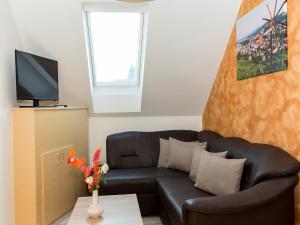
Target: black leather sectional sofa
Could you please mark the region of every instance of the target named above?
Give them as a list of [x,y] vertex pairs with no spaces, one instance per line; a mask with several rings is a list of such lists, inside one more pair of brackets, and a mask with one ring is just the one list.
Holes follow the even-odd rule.
[[[298,174],[300,167],[299,162],[284,151],[274,146],[262,144],[254,144],[240,138],[234,137],[224,138],[219,134],[209,131],[203,131],[199,132],[193,131],[178,130],[178,131],[144,132],[128,132],[111,135],[107,139],[107,160],[110,167],[106,183],[101,190],[101,195],[116,194],[129,194],[136,193],[137,195],[142,215],[160,214],[164,224],[183,225],[294,225],[294,214],[295,210],[294,189],[298,181]],[[189,178],[189,174],[175,170],[157,167],[160,149],[159,138],[167,139],[170,137],[184,141],[208,141],[208,151],[215,152],[229,151],[228,158],[247,158],[241,182],[241,189],[239,193],[221,196],[215,196],[195,188],[193,183]]]

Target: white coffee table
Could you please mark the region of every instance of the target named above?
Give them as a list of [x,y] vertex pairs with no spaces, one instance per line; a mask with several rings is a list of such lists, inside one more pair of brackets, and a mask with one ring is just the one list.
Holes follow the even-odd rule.
[[93,219],[89,218],[86,209],[90,206],[91,202],[91,197],[82,197],[78,199],[68,222],[68,225],[143,225],[143,223],[136,195],[134,193],[129,195],[117,195],[103,196],[99,196],[99,201],[104,211],[101,218],[97,219]]

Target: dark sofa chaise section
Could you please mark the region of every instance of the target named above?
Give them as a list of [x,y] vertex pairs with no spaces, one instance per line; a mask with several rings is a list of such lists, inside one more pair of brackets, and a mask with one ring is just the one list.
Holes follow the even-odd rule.
[[[160,214],[164,224],[181,225],[279,225],[294,225],[294,214],[295,208],[294,189],[298,181],[299,162],[284,151],[274,146],[261,144],[253,144],[243,139],[234,137],[224,138],[219,134],[209,131],[198,132],[194,131],[176,131],[146,132],[128,132],[111,135],[107,139],[107,160],[110,167],[106,183],[101,190],[101,195],[116,194],[131,194],[136,192],[142,215]],[[175,170],[157,167],[160,149],[159,138],[167,139],[170,137],[184,141],[208,141],[208,151],[213,152],[229,151],[228,158],[247,158],[243,173],[241,184],[241,189],[239,193],[221,196],[215,196],[195,188],[193,183],[189,178],[189,174]]]

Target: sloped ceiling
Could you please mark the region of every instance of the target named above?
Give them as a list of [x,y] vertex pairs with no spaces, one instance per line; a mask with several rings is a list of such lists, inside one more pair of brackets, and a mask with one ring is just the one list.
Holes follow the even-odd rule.
[[[142,111],[139,115],[147,116],[166,115],[174,115],[178,116],[189,115],[201,115],[204,109],[214,79],[235,21],[241,0],[157,0],[152,2],[153,6],[150,14],[145,69],[142,107]],[[60,84],[60,95],[61,103],[72,105],[90,105],[90,87],[84,34],[82,0],[10,0],[11,5],[22,44],[25,51],[59,60]]]

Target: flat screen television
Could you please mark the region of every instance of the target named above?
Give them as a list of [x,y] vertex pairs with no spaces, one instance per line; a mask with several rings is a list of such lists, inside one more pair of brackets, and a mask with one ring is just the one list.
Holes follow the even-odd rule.
[[39,56],[16,50],[15,52],[16,72],[16,78],[17,100],[33,100],[33,106],[38,107],[41,100],[51,100],[56,101],[59,99],[58,86],[58,62],[54,60],[49,59]]

